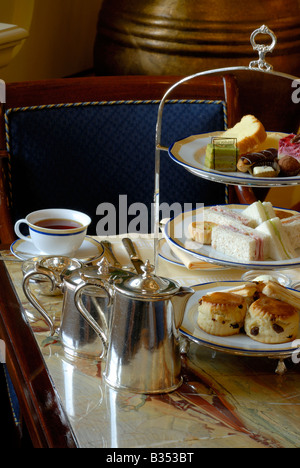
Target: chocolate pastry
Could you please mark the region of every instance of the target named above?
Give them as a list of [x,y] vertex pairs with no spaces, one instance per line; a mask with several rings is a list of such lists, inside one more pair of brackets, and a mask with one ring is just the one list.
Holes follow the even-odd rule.
[[300,163],[297,159],[292,156],[285,156],[279,160],[280,174],[281,175],[285,177],[289,177],[298,175],[300,171]]
[[[245,173],[248,172],[252,174],[257,176],[270,177],[275,177],[279,174],[280,170],[278,163],[278,150],[274,148],[270,148],[259,152],[247,153],[241,156],[238,162],[237,166],[238,170]],[[257,170],[257,168],[268,168],[267,172]]]

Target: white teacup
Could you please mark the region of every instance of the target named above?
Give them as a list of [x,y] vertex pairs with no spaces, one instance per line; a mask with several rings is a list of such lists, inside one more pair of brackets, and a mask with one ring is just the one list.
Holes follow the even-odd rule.
[[[15,233],[21,239],[33,243],[35,247],[41,254],[50,255],[58,255],[69,256],[74,254],[81,246],[87,233],[87,229],[91,222],[91,218],[85,214],[77,211],[65,209],[46,209],[30,213],[27,217],[16,222],[15,227]],[[30,237],[24,236],[20,231],[20,225],[23,223],[28,224]]]

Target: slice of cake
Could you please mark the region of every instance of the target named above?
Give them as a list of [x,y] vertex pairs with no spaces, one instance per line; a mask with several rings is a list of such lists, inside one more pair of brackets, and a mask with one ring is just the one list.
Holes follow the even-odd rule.
[[291,156],[295,158],[299,161],[300,161],[300,135],[291,134],[279,140],[279,144],[278,155],[279,159],[283,158],[285,156]]
[[206,167],[224,172],[231,171],[236,171],[238,157],[248,152],[253,151],[267,139],[267,135],[261,122],[254,115],[246,115],[234,126],[213,139],[206,147],[205,167]]
[[262,124],[255,116],[251,115],[245,115],[235,126],[221,134],[220,137],[227,138],[236,138],[237,143],[237,147],[239,151],[239,155],[252,151],[260,144],[264,142],[267,138],[267,134]]
[[237,168],[238,151],[235,139],[229,138],[213,138],[211,143],[208,144],[206,148],[205,165],[206,167],[223,172],[235,172]]

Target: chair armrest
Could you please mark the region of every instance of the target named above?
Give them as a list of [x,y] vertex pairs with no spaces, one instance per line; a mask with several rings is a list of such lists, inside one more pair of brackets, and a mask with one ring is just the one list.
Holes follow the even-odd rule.
[[1,229],[1,235],[0,242],[3,244],[11,244],[16,238],[11,218],[9,203],[9,199],[8,182],[6,179],[5,174],[7,174],[8,153],[4,150],[0,150],[0,217],[2,226]]
[[238,199],[239,203],[244,204],[249,204],[249,205],[257,201],[257,198],[254,193],[252,188],[251,187],[239,186],[235,186],[235,192]]

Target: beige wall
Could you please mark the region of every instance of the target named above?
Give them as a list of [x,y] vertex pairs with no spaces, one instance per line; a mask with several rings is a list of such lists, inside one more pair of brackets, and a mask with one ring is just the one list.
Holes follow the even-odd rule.
[[[92,68],[93,64],[93,46],[96,33],[97,17],[103,0],[0,0],[0,22],[16,23],[21,26],[26,28],[30,25],[30,35],[17,55],[8,66],[0,69],[0,78],[7,82],[62,77],[68,76]],[[291,207],[300,201],[300,187],[294,188],[272,189],[267,198],[276,206]],[[33,12],[30,11],[34,2]]]
[[[29,36],[18,54],[9,65],[0,70],[0,78],[8,82],[51,78],[68,76],[93,67],[93,46],[96,33],[97,17],[103,0],[35,0]],[[0,22],[13,22],[14,18],[9,17],[14,14],[9,7],[1,9],[1,2],[5,7],[8,1],[11,5],[14,0],[0,0]],[[20,0],[24,3],[28,0]],[[1,17],[1,11],[4,12]]]

